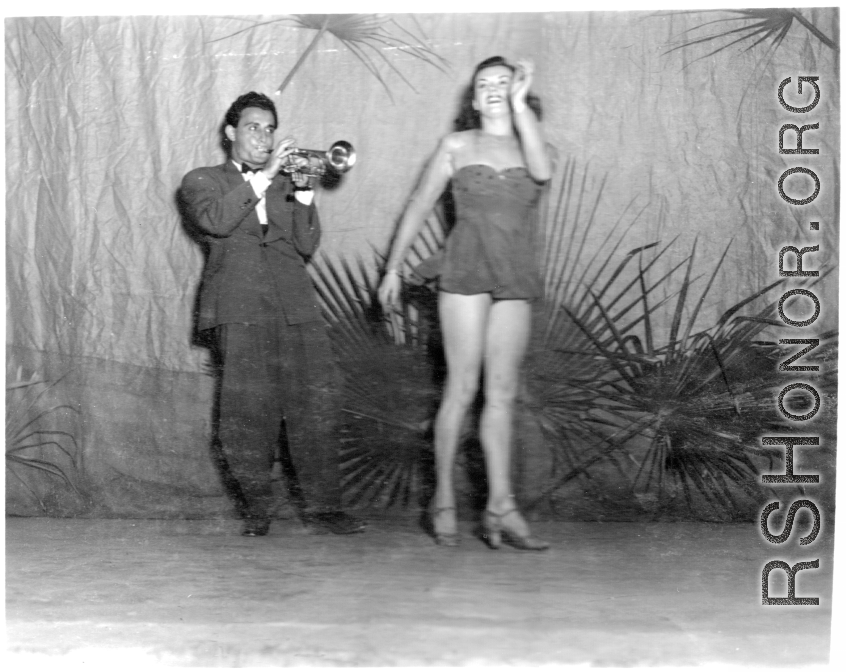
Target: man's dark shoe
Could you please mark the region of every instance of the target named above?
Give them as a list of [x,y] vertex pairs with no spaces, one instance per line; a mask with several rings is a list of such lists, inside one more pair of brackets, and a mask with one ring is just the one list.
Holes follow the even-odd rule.
[[363,532],[366,526],[365,522],[343,512],[335,511],[336,512],[313,513],[304,514],[303,519],[305,524],[310,528],[313,533],[320,534],[330,533],[343,535]]
[[270,520],[266,519],[245,519],[243,529],[241,535],[251,537],[263,536],[267,535],[270,527]]

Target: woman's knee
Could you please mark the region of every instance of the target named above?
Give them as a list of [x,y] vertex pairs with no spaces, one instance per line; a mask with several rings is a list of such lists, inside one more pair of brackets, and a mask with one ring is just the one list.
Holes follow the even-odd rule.
[[485,390],[485,405],[491,407],[509,407],[513,406],[518,394],[518,383],[517,379],[502,377],[496,377],[491,380],[486,381]]
[[453,377],[449,378],[446,387],[444,397],[444,404],[450,406],[461,409],[467,409],[473,402],[479,390],[479,383],[478,376],[469,376]]

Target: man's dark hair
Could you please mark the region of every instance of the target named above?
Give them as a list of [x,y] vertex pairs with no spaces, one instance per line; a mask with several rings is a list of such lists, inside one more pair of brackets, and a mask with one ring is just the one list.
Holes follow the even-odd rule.
[[225,151],[229,154],[231,147],[231,143],[226,136],[225,130],[226,126],[230,126],[237,127],[243,110],[249,107],[253,107],[265,110],[272,113],[274,120],[274,125],[278,127],[278,119],[275,104],[270,98],[263,94],[252,91],[240,96],[232,103],[227,111],[222,125],[220,130],[222,137],[222,145]]
[[[454,122],[454,131],[461,131],[480,128],[481,124],[479,112],[473,108],[475,80],[479,72],[487,68],[497,66],[503,66],[515,73],[515,67],[504,58],[500,56],[492,56],[479,63],[475,68],[469,84],[463,91],[461,99],[459,113]],[[542,109],[540,99],[530,92],[527,96],[527,105],[535,114],[539,121],[542,119]]]
[[278,123],[277,114],[274,102],[265,95],[252,91],[238,97],[231,105],[225,116],[225,124],[237,127],[242,112],[245,108],[252,107],[267,110],[273,114],[275,127]]

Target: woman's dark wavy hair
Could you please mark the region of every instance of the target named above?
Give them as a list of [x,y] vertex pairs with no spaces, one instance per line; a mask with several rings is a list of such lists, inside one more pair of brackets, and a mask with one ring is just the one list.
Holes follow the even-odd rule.
[[[459,114],[454,121],[454,131],[460,131],[481,128],[480,114],[473,108],[474,86],[477,75],[483,69],[496,66],[505,66],[515,73],[515,67],[504,58],[500,56],[493,56],[482,61],[476,67],[468,85],[464,90],[461,98]],[[530,92],[527,96],[527,105],[535,114],[539,121],[542,119],[542,108],[540,99]]]

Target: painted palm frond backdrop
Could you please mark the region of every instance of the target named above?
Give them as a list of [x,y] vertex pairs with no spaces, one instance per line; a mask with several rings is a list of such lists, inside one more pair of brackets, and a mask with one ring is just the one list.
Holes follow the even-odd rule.
[[70,405],[50,402],[47,395],[60,382],[40,380],[35,373],[26,378],[21,367],[16,368],[7,360],[6,406],[5,431],[6,444],[5,453],[7,474],[20,484],[38,504],[42,511],[48,511],[43,495],[39,490],[38,482],[30,477],[34,473],[42,474],[65,486],[77,495],[81,495],[74,481],[79,465],[80,451],[73,433],[61,428],[61,415],[63,411],[79,412]]
[[351,52],[358,60],[379,82],[391,99],[391,91],[379,65],[385,66],[411,88],[416,89],[386,52],[404,54],[444,71],[449,66],[447,61],[427,46],[425,36],[412,17],[408,17],[414,25],[416,33],[405,27],[397,17],[378,14],[296,14],[267,21],[257,22],[242,29],[211,41],[215,42],[228,39],[244,32],[262,29],[275,24],[282,24],[315,31],[314,37],[281,82],[276,93],[281,93],[304,64],[311,53],[316,47],[332,38]]
[[[610,312],[599,306],[613,339],[604,342],[585,319],[574,313],[573,319],[618,375],[613,384],[605,387],[600,406],[616,428],[603,448],[606,456],[625,455],[629,463],[630,494],[647,509],[659,515],[680,504],[692,514],[703,506],[722,519],[746,518],[750,505],[762,494],[758,477],[766,460],[770,469],[781,451],[762,447],[760,437],[764,434],[791,435],[799,430],[777,412],[775,398],[786,383],[786,374],[777,368],[793,351],[776,343],[756,340],[765,328],[783,324],[776,319],[776,301],[769,301],[754,315],[739,315],[743,308],[754,305],[782,285],[780,280],[754,293],[725,312],[712,328],[695,333],[692,328],[727,253],[718,261],[686,321],[682,319],[693,290],[692,271],[696,254],[696,242],[677,297],[669,335],[663,344],[656,343],[649,293],[642,291],[644,321],[641,335],[623,335]],[[836,375],[831,369],[837,347],[835,332],[823,335],[823,346],[810,361],[825,362],[824,372],[810,376],[818,390],[827,395],[835,395]],[[785,401],[788,410],[796,414],[809,410],[809,398],[797,397]],[[554,483],[555,488],[578,474],[573,470]],[[646,271],[638,270],[641,287],[647,287]]]
[[708,35],[694,36],[683,41],[665,52],[667,54],[680,49],[686,49],[699,45],[714,44],[715,48],[694,60],[701,60],[737,45],[744,47],[744,51],[749,51],[764,43],[767,51],[778,48],[788,34],[795,22],[822,44],[835,51],[839,50],[839,45],[802,14],[799,9],[785,8],[759,9],[717,10],[695,10],[675,13],[702,14],[719,12],[730,16],[707,21],[685,32],[701,34],[716,26],[721,26],[719,30]]

